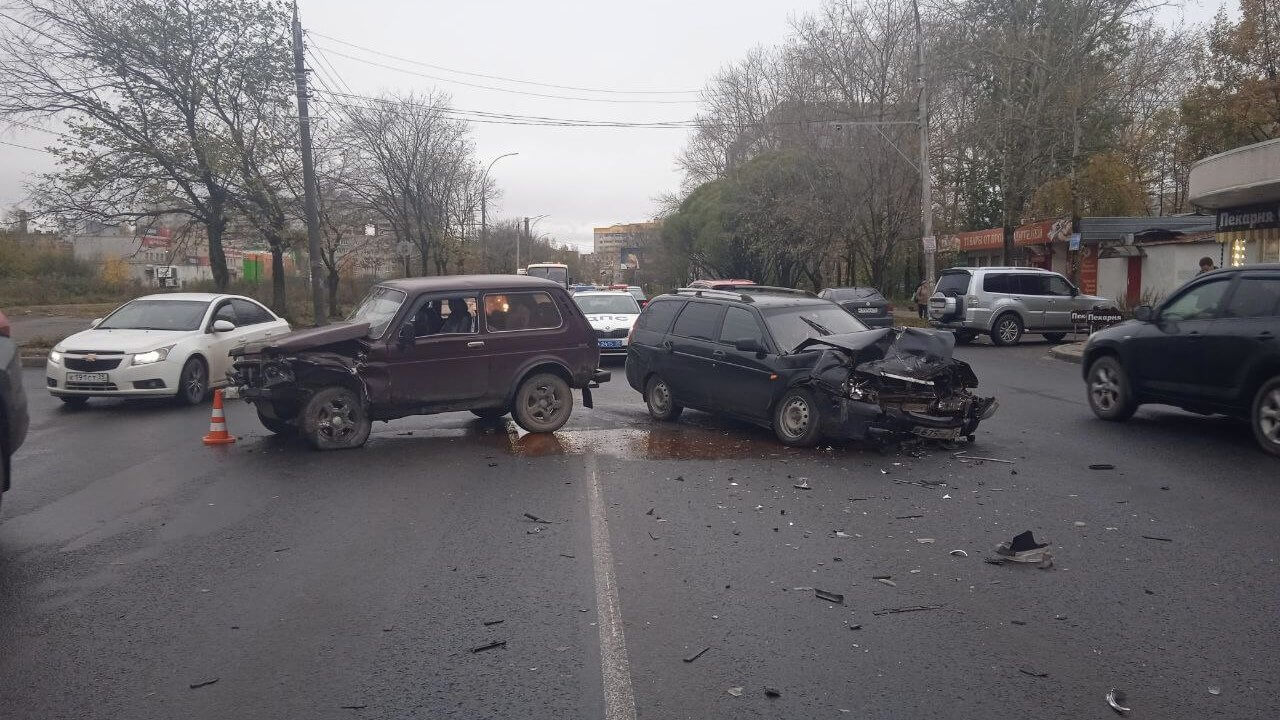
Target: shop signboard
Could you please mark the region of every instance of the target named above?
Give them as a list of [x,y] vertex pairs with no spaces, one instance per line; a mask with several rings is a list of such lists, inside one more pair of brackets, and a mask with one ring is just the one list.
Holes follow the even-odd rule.
[[1081,247],[1079,256],[1080,264],[1080,288],[1085,294],[1096,295],[1098,291],[1098,272],[1099,248],[1095,244]]
[[1070,318],[1073,326],[1078,332],[1086,330],[1091,333],[1122,322],[1125,318],[1122,312],[1116,308],[1096,308],[1086,311],[1072,311]]
[[1216,228],[1218,232],[1227,232],[1280,227],[1280,204],[1268,204],[1218,210],[1216,221]]

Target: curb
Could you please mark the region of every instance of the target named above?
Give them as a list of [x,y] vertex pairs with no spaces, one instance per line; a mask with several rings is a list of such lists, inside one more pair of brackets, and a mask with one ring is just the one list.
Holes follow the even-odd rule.
[[1076,343],[1060,345],[1050,348],[1050,355],[1059,360],[1075,364],[1082,364],[1082,344]]

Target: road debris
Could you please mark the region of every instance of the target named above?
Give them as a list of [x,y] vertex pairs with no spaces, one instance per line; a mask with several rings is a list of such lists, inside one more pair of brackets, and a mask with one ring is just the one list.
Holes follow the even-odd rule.
[[476,653],[501,648],[505,648],[508,642],[504,640],[499,640],[479,646],[471,648],[471,653]]
[[1214,695],[1212,696],[1217,696],[1221,695],[1222,691],[1220,687],[1214,686],[1209,686],[1208,689],[1209,694]]
[[838,604],[844,604],[844,595],[830,592],[814,588],[814,594],[817,599],[832,602]]
[[553,521],[543,519],[535,515],[526,512],[522,515],[526,518],[536,523],[547,524],[552,524]]
[[274,553],[278,553],[287,551],[291,550],[291,547],[284,547],[273,550]]
[[921,537],[923,538],[916,538],[916,541],[921,544],[933,544],[936,540],[933,538]]
[[1031,563],[1042,562],[1048,553],[1045,549],[1050,543],[1036,543],[1031,530],[1027,530],[1014,537],[1011,541],[1000,543],[995,550],[996,555],[1005,560],[1023,563]]
[[951,499],[951,495],[947,494],[944,494],[941,499]]
[[950,555],[960,557],[969,557],[966,551],[961,549],[957,549],[949,552]]
[[1019,672],[1032,677],[1041,678],[1045,678],[1049,677],[1049,673],[1027,668],[1019,668]]
[[647,533],[651,539],[652,540],[656,541],[660,539],[660,537],[659,536],[655,536],[652,532]]
[[706,646],[692,654],[688,656],[683,658],[683,662],[687,663],[691,663],[698,659],[703,654],[710,650],[710,646]]
[[855,625],[851,625],[849,629],[854,631],[863,629],[861,624],[853,624]]
[[929,611],[943,608],[943,605],[916,605],[914,606],[908,606],[892,608],[886,608],[873,611],[873,615],[878,616],[924,611]]
[[560,557],[572,559],[575,559],[576,556],[572,554],[563,553],[559,553]]
[[1166,542],[1171,542],[1174,540],[1171,538],[1162,537],[1158,536],[1142,535],[1141,537],[1144,539]]
[[647,515],[645,516],[650,516],[654,515],[655,511],[656,508],[652,507],[645,513]]
[[1086,527],[1087,523],[1083,521],[1074,521],[1072,526],[1079,527]]
[[797,489],[807,490],[811,490],[812,488],[809,484],[806,478],[800,478],[800,482],[793,484],[793,487]]
[[780,697],[782,693],[778,689],[768,686],[764,686],[764,692],[766,696],[772,698],[776,698]]
[[745,688],[741,687],[742,686],[729,687],[726,692],[730,695],[736,697],[741,697]]
[[349,705],[344,705],[340,706],[340,709],[356,710],[360,709],[364,709],[369,706],[366,704],[351,704]]
[[890,579],[886,578],[875,578],[877,582],[885,585],[891,587],[897,587],[896,583]]
[[1108,704],[1113,710],[1122,715],[1128,714],[1132,709],[1125,706],[1127,700],[1124,692],[1118,689],[1112,688],[1106,694],[1105,698]]
[[1111,464],[1103,463],[1095,463],[1088,466],[1089,470],[1111,470],[1115,469],[1115,465]]
[[896,516],[895,519],[899,520],[914,519],[923,518],[923,515],[915,514],[911,514],[913,515]]
[[532,535],[541,533],[543,529],[542,527],[536,527],[526,531],[526,534]]
[[218,677],[214,677],[214,678],[189,684],[189,689],[196,689],[208,686],[216,683],[221,679]]
[[849,534],[841,530],[835,531],[835,537],[840,538],[849,538],[854,537]]
[[968,461],[974,461],[993,462],[1009,464],[1015,464],[1015,461],[1011,460],[987,457],[973,456],[967,454],[967,451],[963,450],[953,454],[953,457],[963,462]]
[[483,621],[483,626],[491,626],[503,623],[506,619],[499,619],[495,620]]
[[685,478],[681,475],[679,475],[674,478],[675,481],[685,482]]

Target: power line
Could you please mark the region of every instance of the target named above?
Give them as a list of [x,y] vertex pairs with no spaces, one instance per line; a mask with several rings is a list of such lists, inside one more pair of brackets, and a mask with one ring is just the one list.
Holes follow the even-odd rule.
[[43,153],[51,155],[55,155],[57,154],[46,149],[38,148],[16,143],[0,140],[0,145],[4,145]]
[[308,35],[314,35],[339,44],[390,59],[436,70],[469,76],[539,87],[609,94],[632,95],[700,94],[701,90],[619,90],[538,82],[460,70],[397,56],[345,41],[314,31],[308,31]]
[[617,104],[695,104],[700,102],[696,99],[680,100],[588,98],[533,92],[496,87],[447,78],[420,72],[361,58],[315,44],[315,46],[325,52],[354,61],[385,69],[391,70],[442,82],[455,84],[478,89],[524,96],[572,101]]

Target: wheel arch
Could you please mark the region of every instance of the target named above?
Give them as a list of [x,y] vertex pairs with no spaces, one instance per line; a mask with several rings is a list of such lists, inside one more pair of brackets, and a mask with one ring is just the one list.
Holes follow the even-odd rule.
[[1083,377],[1087,378],[1089,370],[1094,363],[1100,358],[1108,356],[1115,357],[1122,367],[1124,366],[1123,360],[1117,348],[1107,345],[1101,345],[1089,349],[1086,354],[1082,357],[1081,366],[1081,372]]
[[565,381],[572,390],[573,384],[572,373],[563,363],[556,360],[544,359],[534,362],[517,374],[517,379],[508,390],[506,400],[508,406],[512,403],[519,388],[526,380],[536,374],[545,372],[556,375]]
[[1252,404],[1258,392],[1265,383],[1280,376],[1280,356],[1273,356],[1265,358],[1250,370],[1244,387],[1242,401],[1252,408]]

